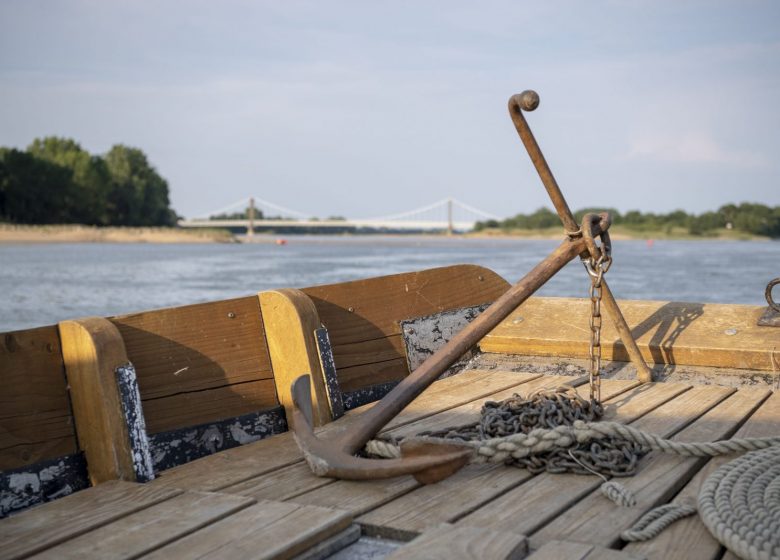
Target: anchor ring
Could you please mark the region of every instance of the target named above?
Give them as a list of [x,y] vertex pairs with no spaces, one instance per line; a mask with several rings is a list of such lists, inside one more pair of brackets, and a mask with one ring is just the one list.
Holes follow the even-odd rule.
[[770,281],[766,287],[765,296],[769,306],[777,312],[780,313],[780,304],[779,304],[773,300],[772,293],[774,286],[780,284],[780,276]]

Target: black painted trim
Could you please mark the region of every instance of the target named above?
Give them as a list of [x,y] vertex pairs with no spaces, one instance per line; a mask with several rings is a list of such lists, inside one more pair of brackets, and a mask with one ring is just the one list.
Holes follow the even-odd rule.
[[214,453],[263,439],[272,435],[287,431],[288,427],[283,407],[275,408],[176,430],[154,434],[148,436],[154,471],[159,472]]
[[145,420],[141,404],[141,399],[134,367],[130,362],[115,369],[119,394],[127,428],[130,448],[132,454],[133,466],[136,481],[141,483],[153,480],[155,476],[146,429]]
[[332,348],[327,329],[324,326],[314,331],[321,366],[325,381],[326,390],[328,395],[330,409],[333,420],[340,418],[345,413],[345,408],[341,389],[338,382],[336,368]]
[[344,393],[343,398],[344,406],[345,410],[350,410],[358,407],[381,399],[397,385],[400,381],[395,381],[374,385],[362,388],[355,391]]
[[90,486],[84,454],[80,452],[11,470],[0,472],[0,519],[32,506],[54,500]]

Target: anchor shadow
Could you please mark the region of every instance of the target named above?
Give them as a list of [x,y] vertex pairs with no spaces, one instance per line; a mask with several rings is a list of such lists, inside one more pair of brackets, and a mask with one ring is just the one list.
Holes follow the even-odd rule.
[[[699,303],[675,302],[669,302],[660,307],[652,314],[630,330],[635,340],[652,331],[654,332],[647,344],[652,363],[647,365],[653,370],[653,380],[662,380],[670,376],[675,370],[677,365],[674,354],[674,345],[678,338],[693,322],[704,314],[703,304]],[[629,357],[624,344],[620,338],[616,338],[613,342],[613,360],[621,363],[615,365],[613,372],[617,372],[629,365]]]

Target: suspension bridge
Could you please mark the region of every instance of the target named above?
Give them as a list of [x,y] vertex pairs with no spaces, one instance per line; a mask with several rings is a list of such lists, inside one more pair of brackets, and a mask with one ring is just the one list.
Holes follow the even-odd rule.
[[502,220],[497,216],[481,210],[453,198],[448,198],[404,212],[383,216],[360,219],[336,218],[318,219],[299,211],[284,207],[258,197],[252,196],[239,200],[228,206],[187,219],[179,220],[179,226],[185,228],[225,228],[233,230],[245,229],[248,235],[252,235],[255,231],[304,231],[308,230],[331,231],[372,231],[445,232],[449,233],[471,231],[478,220]]

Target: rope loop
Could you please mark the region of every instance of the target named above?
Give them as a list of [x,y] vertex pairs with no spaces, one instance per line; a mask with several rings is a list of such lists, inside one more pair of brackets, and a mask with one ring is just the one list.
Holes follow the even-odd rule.
[[630,542],[643,541],[651,539],[655,537],[667,527],[678,520],[696,513],[697,509],[695,505],[682,503],[677,504],[665,504],[650,510],[637,521],[632,528],[621,533],[621,538],[626,541]]

